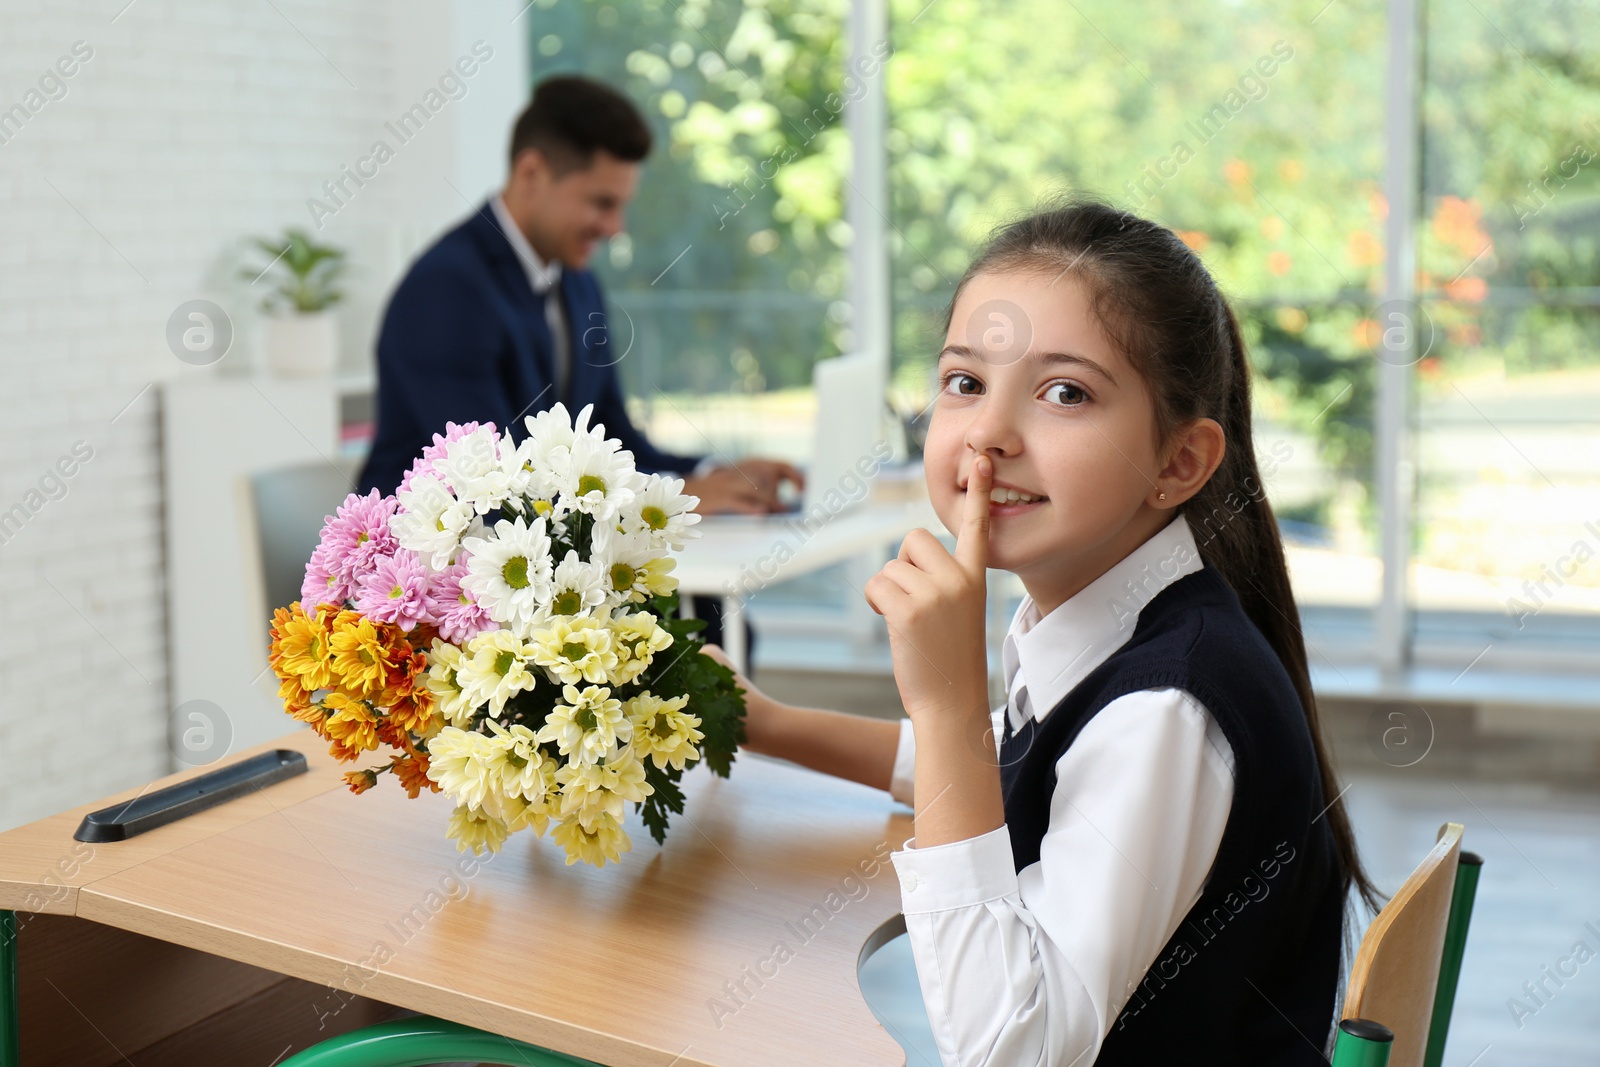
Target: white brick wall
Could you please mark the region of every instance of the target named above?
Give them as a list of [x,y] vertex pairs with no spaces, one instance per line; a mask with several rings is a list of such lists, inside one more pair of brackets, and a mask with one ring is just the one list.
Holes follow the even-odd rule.
[[[0,0],[0,115],[20,102],[79,40],[92,50],[58,98],[47,101],[0,146],[0,513],[20,502],[79,440],[95,453],[0,549],[0,828],[7,828],[154,778],[171,769],[167,729],[171,708],[165,610],[158,389],[146,386],[191,375],[245,373],[252,360],[256,295],[237,277],[239,238],[311,223],[305,200],[382,135],[382,124],[415,102],[474,38],[491,40],[496,56],[469,86],[468,99],[451,104],[320,233],[350,250],[354,268],[341,320],[346,371],[369,366],[374,318],[408,251],[467,208],[444,178],[474,197],[498,179],[499,144],[463,146],[458,130],[513,111],[525,91],[522,4],[453,2],[152,0],[34,4]],[[216,369],[195,368],[176,360],[165,344],[166,319],[177,305],[196,296],[218,301],[235,320],[235,347]]]

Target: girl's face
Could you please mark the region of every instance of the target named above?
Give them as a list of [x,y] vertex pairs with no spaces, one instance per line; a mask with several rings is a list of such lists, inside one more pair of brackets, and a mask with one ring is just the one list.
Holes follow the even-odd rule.
[[989,566],[1018,574],[1042,612],[1048,612],[1099,576],[1166,524],[1172,512],[1153,508],[1162,464],[1158,456],[1152,400],[1142,379],[1105,336],[1090,311],[1087,292],[1077,280],[1026,270],[975,275],[958,298],[938,366],[939,388],[926,443],[925,472],[933,506],[949,531],[960,529],[968,477],[977,454],[992,456],[995,486],[990,505]]

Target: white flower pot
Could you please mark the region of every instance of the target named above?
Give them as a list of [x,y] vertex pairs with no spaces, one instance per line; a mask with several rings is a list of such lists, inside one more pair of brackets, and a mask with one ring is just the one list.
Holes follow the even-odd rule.
[[338,339],[337,320],[331,309],[317,312],[268,315],[263,324],[263,342],[266,370],[271,375],[291,377],[331,376],[338,362]]

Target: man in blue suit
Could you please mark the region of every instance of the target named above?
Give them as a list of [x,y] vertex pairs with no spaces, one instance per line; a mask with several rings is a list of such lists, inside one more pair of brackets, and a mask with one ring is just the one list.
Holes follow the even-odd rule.
[[[587,264],[598,243],[622,231],[624,209],[635,193],[641,163],[651,147],[651,133],[633,104],[608,86],[583,78],[564,75],[541,82],[513,129],[507,187],[421,255],[390,297],[377,346],[378,389],[376,437],[360,478],[359,491],[393,492],[407,469],[447,422],[490,421],[519,440],[525,436],[524,417],[562,402],[573,412],[593,403],[593,419],[631,451],[640,470],[681,475],[704,513],[778,511],[780,482],[802,480],[798,470],[778,460],[752,459],[725,465],[657,449],[629,420],[616,367],[625,353],[613,351],[602,293]],[[697,601],[697,614],[713,614],[714,600]]]

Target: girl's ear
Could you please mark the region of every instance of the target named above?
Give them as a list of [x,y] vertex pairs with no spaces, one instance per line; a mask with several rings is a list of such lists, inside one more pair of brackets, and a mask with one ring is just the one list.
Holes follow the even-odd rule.
[[1225,434],[1219,423],[1209,418],[1198,418],[1176,433],[1174,450],[1145,501],[1150,506],[1163,509],[1178,507],[1198,492],[1222,463],[1226,447]]

